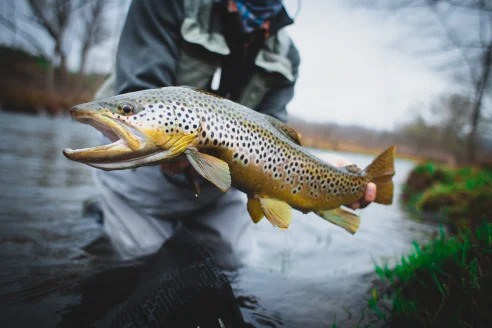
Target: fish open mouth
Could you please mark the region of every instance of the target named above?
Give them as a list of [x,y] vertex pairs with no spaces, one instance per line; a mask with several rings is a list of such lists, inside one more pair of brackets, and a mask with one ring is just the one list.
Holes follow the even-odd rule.
[[91,125],[109,139],[111,143],[105,145],[80,149],[72,149],[68,148],[63,150],[63,154],[71,160],[84,163],[92,166],[108,170],[129,168],[134,167],[138,164],[154,161],[153,156],[163,152],[155,144],[147,139],[146,136],[137,129],[126,123],[95,111],[86,111],[74,107],[70,112],[73,119],[81,123]]

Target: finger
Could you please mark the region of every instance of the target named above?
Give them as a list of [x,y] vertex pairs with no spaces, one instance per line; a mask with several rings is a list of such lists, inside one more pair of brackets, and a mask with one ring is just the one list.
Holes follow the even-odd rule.
[[190,162],[186,160],[184,161],[176,161],[168,163],[164,163],[160,165],[162,171],[166,173],[171,174],[173,175],[182,173],[190,163]]
[[373,183],[369,183],[366,188],[364,198],[359,201],[360,205],[359,203],[360,208],[364,208],[366,207],[375,200],[376,196],[377,188],[375,184]]
[[186,160],[187,161],[182,161],[178,163],[178,166],[180,171],[184,171],[190,164],[190,162]]
[[356,202],[355,202],[351,204],[348,205],[348,207],[354,210],[356,210],[360,208],[360,202],[358,201]]
[[352,164],[348,159],[342,156],[337,155],[333,154],[328,154],[323,157],[324,160],[332,165],[337,167],[341,167],[346,166]]
[[187,161],[181,161],[177,162],[174,162],[170,165],[171,169],[171,171],[175,174],[179,174],[183,172],[190,163]]
[[366,207],[372,202],[375,200],[376,194],[376,185],[373,183],[369,183],[366,188],[364,196],[360,200],[346,206],[354,210],[358,209],[362,209]]
[[165,172],[169,171],[170,165],[167,163],[163,164],[160,164],[160,167],[163,172]]

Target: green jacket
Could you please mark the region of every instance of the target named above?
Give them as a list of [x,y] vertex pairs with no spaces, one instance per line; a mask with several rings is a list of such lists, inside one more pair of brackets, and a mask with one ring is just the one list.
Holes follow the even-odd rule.
[[[224,58],[231,53],[224,36],[221,32],[223,15],[216,9],[221,5],[220,1],[206,0],[134,0],[130,7],[120,40],[117,54],[115,71],[96,94],[96,99],[144,89],[176,85],[186,85],[209,90],[212,79],[223,62]],[[254,61],[254,66],[246,83],[235,101],[263,113],[271,115],[285,122],[287,118],[286,106],[292,99],[300,61],[299,53],[284,28],[292,22],[284,10],[271,23],[271,36],[264,41]]]

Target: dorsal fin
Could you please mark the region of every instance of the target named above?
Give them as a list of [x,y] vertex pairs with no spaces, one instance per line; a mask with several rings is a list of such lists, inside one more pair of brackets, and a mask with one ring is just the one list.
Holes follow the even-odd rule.
[[222,97],[215,93],[207,91],[191,86],[182,85],[184,86],[179,86],[181,87],[191,89],[197,92],[205,94],[216,97],[217,98],[224,99],[224,97]]
[[283,134],[290,139],[295,143],[299,145],[301,145],[301,135],[296,131],[292,128],[285,124],[279,120],[271,116],[265,115],[267,116],[270,123],[278,130]]

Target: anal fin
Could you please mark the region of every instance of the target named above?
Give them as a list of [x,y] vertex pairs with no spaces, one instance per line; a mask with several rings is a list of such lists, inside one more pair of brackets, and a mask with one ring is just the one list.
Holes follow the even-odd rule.
[[252,220],[255,224],[259,222],[264,216],[264,214],[261,206],[259,202],[256,198],[248,196],[247,208],[250,216]]
[[229,168],[228,164],[224,161],[216,157],[202,153],[198,152],[197,148],[190,147],[185,150],[185,154],[187,157],[190,163],[197,172],[206,179],[218,187],[221,191],[225,192],[230,188],[231,182],[231,177]]
[[290,205],[283,201],[271,198],[258,198],[258,201],[265,216],[270,222],[273,226],[283,229],[287,229],[290,224],[292,216],[292,209]]
[[360,222],[360,218],[355,214],[351,212],[345,210],[341,208],[337,208],[335,209],[326,211],[322,211],[316,212],[317,215],[330,222],[344,229],[353,235],[358,230]]

